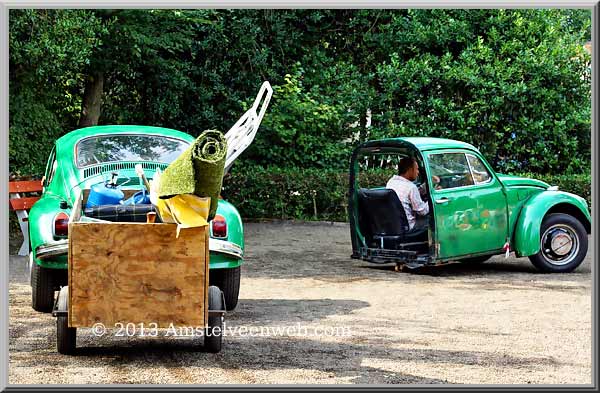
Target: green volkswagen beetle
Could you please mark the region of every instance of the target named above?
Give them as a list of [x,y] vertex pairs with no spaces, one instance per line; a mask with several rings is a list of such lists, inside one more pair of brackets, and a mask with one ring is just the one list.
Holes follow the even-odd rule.
[[[579,196],[563,191],[542,181],[496,173],[477,149],[470,144],[441,138],[407,137],[365,142],[355,149],[351,158],[348,209],[353,253],[351,257],[375,263],[394,263],[412,268],[455,261],[482,262],[494,255],[514,252],[517,257],[528,257],[536,268],[545,272],[570,272],[582,264],[588,249],[588,235],[591,231],[591,219],[586,200]],[[386,184],[366,184],[365,171],[378,171],[383,175],[391,176],[396,174],[399,159],[407,156],[414,157],[420,169],[419,177],[413,182],[422,189],[422,199],[430,206],[425,225],[410,228],[402,203],[394,190],[385,188]]]
[[[46,312],[52,311],[54,292],[67,283],[68,221],[75,196],[81,191],[90,189],[93,185],[104,182],[112,172],[118,173],[117,183],[122,190],[139,190],[143,187],[135,171],[135,164],[141,164],[150,179],[157,168],[163,170],[195,140],[191,135],[171,129],[142,126],[100,126],[75,130],[58,139],[49,157],[43,181],[43,191],[41,199],[33,205],[29,215],[30,229],[29,233],[31,246],[30,261],[32,293],[32,305],[35,310]],[[210,262],[211,274],[210,281],[222,289],[229,301],[228,309],[234,308],[237,301],[244,244],[242,222],[236,208],[225,200],[219,200],[217,214],[210,224]],[[97,146],[103,146],[102,152],[97,150]]]
[[[52,312],[55,291],[67,284],[68,242],[68,221],[75,198],[82,193],[85,198],[91,187],[113,179],[120,189],[131,194],[145,187],[135,171],[136,165],[140,164],[150,181],[157,168],[163,170],[195,140],[193,136],[173,129],[145,126],[123,125],[89,127],[72,131],[57,140],[50,154],[43,179],[43,190],[41,198],[33,206],[29,214],[29,234],[30,254],[29,263],[32,291],[32,306],[36,311]],[[240,283],[240,268],[243,261],[244,247],[243,225],[239,213],[233,205],[220,198],[215,218],[211,220],[209,245],[210,253],[210,283],[219,287],[224,293],[226,309],[232,310],[237,306]],[[227,142],[226,171],[231,167],[234,161],[252,142],[266,111],[273,92],[269,82],[264,81],[251,108],[246,111],[225,135]]]

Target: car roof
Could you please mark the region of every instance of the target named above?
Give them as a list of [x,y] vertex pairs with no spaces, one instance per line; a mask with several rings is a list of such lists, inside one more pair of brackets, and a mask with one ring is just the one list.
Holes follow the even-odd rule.
[[102,126],[93,126],[74,130],[57,139],[57,145],[65,148],[69,148],[82,138],[96,135],[111,134],[149,134],[160,135],[168,137],[173,137],[189,141],[195,140],[192,136],[184,132],[168,128],[150,126],[136,125],[104,125]]
[[449,139],[444,138],[424,137],[399,137],[397,138],[391,138],[381,140],[386,141],[394,140],[407,142],[415,146],[420,151],[439,149],[464,148],[474,150],[479,150],[470,144],[465,142]]

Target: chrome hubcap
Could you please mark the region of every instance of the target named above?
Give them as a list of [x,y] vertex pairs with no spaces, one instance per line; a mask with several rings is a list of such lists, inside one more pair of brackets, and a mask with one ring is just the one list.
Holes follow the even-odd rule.
[[579,248],[579,242],[575,230],[569,226],[564,224],[557,224],[548,228],[543,234],[541,238],[541,250],[546,260],[550,263],[556,265],[564,265],[570,263],[577,255]]

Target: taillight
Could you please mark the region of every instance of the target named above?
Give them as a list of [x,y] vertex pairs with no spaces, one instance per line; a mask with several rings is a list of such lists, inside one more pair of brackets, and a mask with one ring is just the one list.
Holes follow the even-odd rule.
[[213,238],[226,238],[227,236],[227,225],[226,221],[224,217],[220,215],[216,215],[211,222],[212,234]]
[[56,215],[54,222],[54,236],[67,236],[68,234],[68,226],[69,216],[65,213],[61,212]]

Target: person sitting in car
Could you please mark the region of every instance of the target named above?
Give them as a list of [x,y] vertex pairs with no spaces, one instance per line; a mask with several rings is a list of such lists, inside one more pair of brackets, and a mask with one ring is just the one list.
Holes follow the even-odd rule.
[[[419,172],[419,167],[415,158],[411,157],[404,157],[399,161],[398,168],[398,174],[391,177],[386,184],[386,188],[394,190],[403,206],[408,222],[410,230],[415,229],[420,229],[426,227],[428,222],[429,204],[421,199],[421,194],[426,192],[425,183],[419,188],[413,182],[418,178]],[[437,176],[433,176],[434,183],[439,183]]]

